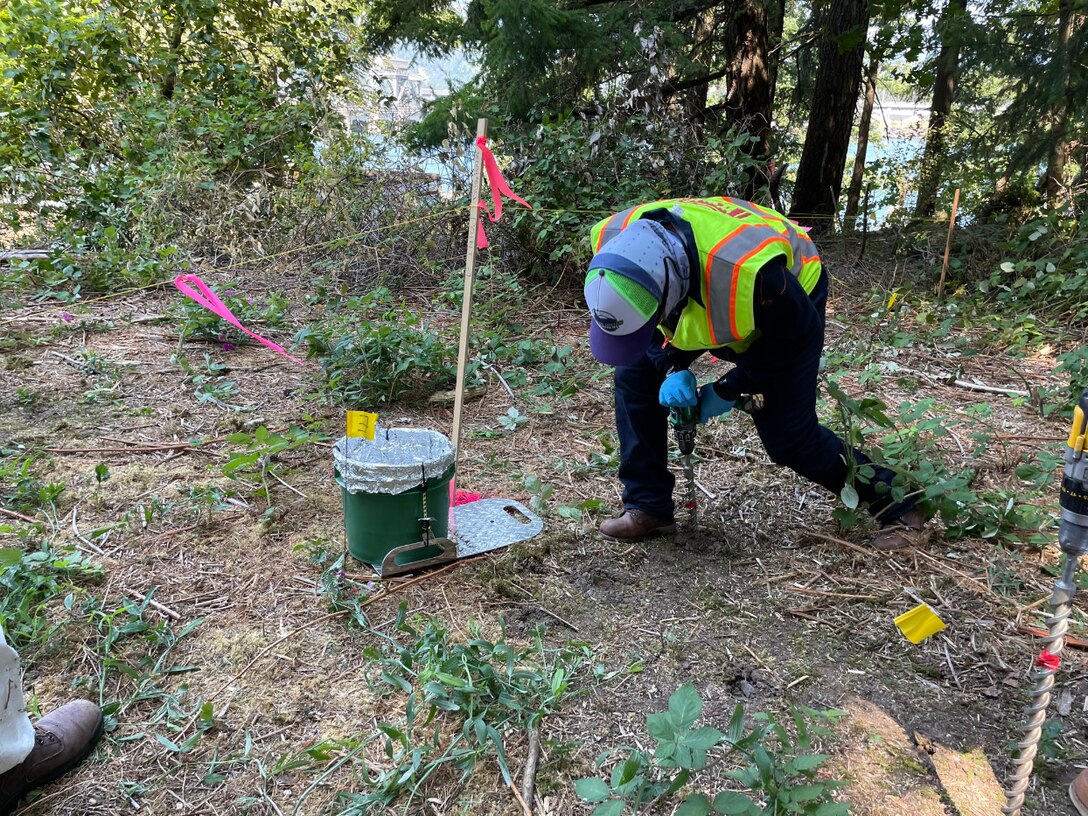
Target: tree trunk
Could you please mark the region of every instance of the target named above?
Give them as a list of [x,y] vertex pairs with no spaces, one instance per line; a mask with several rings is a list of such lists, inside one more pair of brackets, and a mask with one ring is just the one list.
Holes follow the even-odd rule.
[[816,234],[829,231],[836,215],[860,81],[868,19],[867,0],[830,0],[821,18],[823,23],[820,34],[819,64],[805,142],[797,174],[790,216],[808,224]]
[[857,215],[863,180],[872,114],[875,102],[876,88],[879,70],[879,61],[875,56],[871,58],[867,77],[865,94],[861,116],[859,121],[854,164],[850,184],[848,188],[846,208],[844,218],[844,226],[848,229],[852,229]]
[[[769,53],[773,26],[783,17],[776,8],[782,0],[742,0],[726,21],[730,51],[728,62],[727,94],[724,102],[727,128],[751,134],[754,138],[743,150],[756,164],[745,169],[747,178],[741,196],[751,200],[757,197],[759,188],[767,186],[769,175],[768,163],[772,148],[771,116],[773,107],[775,67]],[[782,34],[779,26],[778,37]]]
[[[682,96],[684,115],[694,130],[698,140],[702,143],[705,133],[709,85],[709,80],[687,90]],[[716,23],[716,13],[714,9],[708,9],[696,17],[693,24],[692,41],[694,45],[688,56],[691,61],[699,64],[704,55],[712,56],[715,44],[712,40]],[[704,60],[709,64],[710,60]]]
[[1074,14],[1073,15],[1074,0],[1060,0],[1060,17],[1057,43],[1053,59],[1059,70],[1060,91],[1055,97],[1050,113],[1049,153],[1045,181],[1047,200],[1051,207],[1058,207],[1066,197],[1064,175],[1068,152],[1068,137],[1067,128],[1070,103],[1070,78],[1072,62],[1069,44],[1072,35]]
[[966,13],[966,0],[949,0],[938,26],[941,44],[937,61],[934,87],[915,212],[916,217],[931,217],[935,212],[937,195],[941,180],[945,156],[946,134],[946,122],[952,106],[958,74],[961,34],[960,21]]
[[172,100],[176,88],[178,65],[180,58],[180,49],[184,32],[185,18],[178,7],[171,35],[167,68],[160,92],[163,99]]

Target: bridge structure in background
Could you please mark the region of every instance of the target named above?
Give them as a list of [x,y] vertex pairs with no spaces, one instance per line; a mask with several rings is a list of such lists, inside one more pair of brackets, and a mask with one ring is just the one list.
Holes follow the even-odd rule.
[[388,56],[377,59],[364,73],[363,85],[370,98],[365,104],[342,104],[339,109],[352,133],[361,136],[377,132],[383,124],[420,120],[424,104],[446,94],[446,90],[434,88],[428,74],[409,60]]
[[927,127],[930,112],[928,103],[916,102],[912,100],[904,100],[891,97],[882,97],[878,95],[874,113],[874,126],[878,123],[886,129],[889,135],[922,135]]

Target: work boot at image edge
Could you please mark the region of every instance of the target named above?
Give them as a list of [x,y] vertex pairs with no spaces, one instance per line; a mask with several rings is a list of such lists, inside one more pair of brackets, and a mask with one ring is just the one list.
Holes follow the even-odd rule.
[[1088,769],[1080,772],[1076,778],[1071,783],[1069,787],[1069,794],[1072,802],[1080,816],[1088,816]]
[[69,702],[34,723],[35,743],[30,754],[18,765],[0,775],[0,816],[6,816],[14,811],[22,798],[30,792],[63,775],[84,760],[91,752],[102,734],[103,718],[98,706],[86,700],[75,700]]
[[600,525],[600,534],[609,539],[624,541],[634,541],[649,537],[673,533],[676,529],[676,524],[658,519],[640,510],[631,508],[626,510],[620,517],[607,520]]
[[922,529],[928,519],[922,508],[914,507],[901,515],[895,520],[881,529],[869,542],[874,549],[887,551],[899,549],[920,544],[923,537]]

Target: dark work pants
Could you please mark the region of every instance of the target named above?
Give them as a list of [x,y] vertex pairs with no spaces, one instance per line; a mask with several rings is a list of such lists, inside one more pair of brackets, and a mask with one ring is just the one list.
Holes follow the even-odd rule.
[[[826,273],[809,296],[820,318],[810,335],[782,341],[759,337],[743,355],[726,348],[713,351],[715,355],[733,362],[739,370],[730,376],[748,393],[764,395],[765,407],[752,416],[767,455],[774,461],[839,495],[849,475],[843,439],[818,423],[816,410],[817,376],[824,338],[824,319],[828,285]],[[620,448],[619,477],[624,486],[623,498],[625,509],[639,509],[665,522],[674,519],[673,477],[667,466],[669,443],[668,409],[658,403],[658,392],[664,377],[661,354],[666,353],[673,368],[684,368],[705,352],[660,351],[656,346],[637,363],[615,370],[615,409]],[[883,521],[893,521],[914,504],[912,500],[894,504],[889,494],[894,472],[873,464],[876,474],[869,484],[857,478],[854,486],[871,514]],[[855,449],[851,453],[859,465],[872,461]]]

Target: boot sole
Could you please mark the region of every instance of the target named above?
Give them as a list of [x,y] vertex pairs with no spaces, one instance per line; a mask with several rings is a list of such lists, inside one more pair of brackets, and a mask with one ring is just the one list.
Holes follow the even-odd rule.
[[16,811],[19,804],[26,795],[62,777],[85,760],[94,750],[103,735],[104,727],[104,717],[100,715],[98,723],[85,750],[78,754],[66,763],[33,784],[33,786],[24,788],[12,797],[0,802],[0,816],[8,816]]

